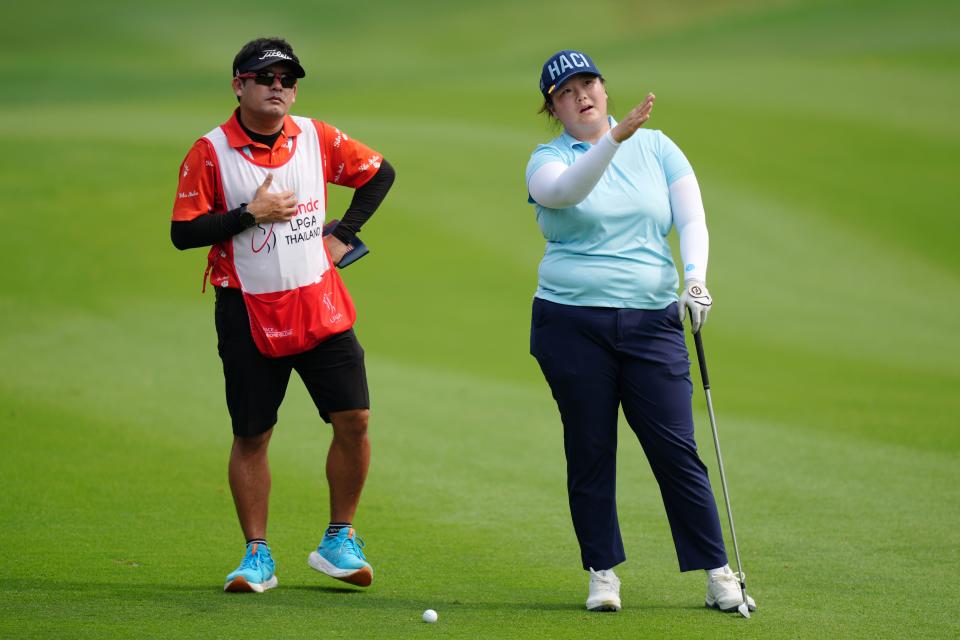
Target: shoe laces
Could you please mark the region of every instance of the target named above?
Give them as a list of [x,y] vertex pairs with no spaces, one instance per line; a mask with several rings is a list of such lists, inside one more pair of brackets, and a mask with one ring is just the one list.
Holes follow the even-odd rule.
[[262,562],[262,556],[261,551],[258,547],[255,552],[245,554],[240,565],[240,569],[249,569],[260,570]]
[[362,549],[365,545],[363,540],[354,532],[350,535],[344,537],[337,550],[341,555],[344,551],[352,553],[365,561],[366,559]]
[[745,574],[739,571],[735,572],[729,571],[731,572],[725,572],[716,576],[711,576],[710,580],[717,582],[734,582],[738,584],[741,582],[745,582]]
[[608,570],[601,573],[590,568],[591,581],[597,583],[601,586],[611,589],[615,589],[619,588],[620,580],[613,572]]

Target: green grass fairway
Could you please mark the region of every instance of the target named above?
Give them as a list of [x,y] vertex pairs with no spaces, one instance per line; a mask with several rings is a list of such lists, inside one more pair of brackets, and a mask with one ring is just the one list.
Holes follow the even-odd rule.
[[[193,3],[41,2],[5,6],[1,31],[7,74],[0,104],[0,216],[13,233],[3,246],[0,299],[0,426],[6,445],[0,470],[4,554],[0,638],[955,638],[960,636],[960,320],[960,179],[960,4],[953,2],[663,1],[535,2]],[[702,573],[679,574],[658,489],[630,429],[621,427],[618,501],[628,560],[622,567],[624,610],[613,616],[585,612],[586,582],[567,512],[560,418],[528,347],[530,304],[543,243],[526,199],[523,171],[534,145],[554,135],[537,111],[539,66],[550,53],[566,47],[585,49],[605,73],[616,116],[654,90],[658,98],[650,126],[669,134],[691,159],[703,190],[711,236],[710,287],[716,302],[704,335],[742,557],[758,610],[750,621],[704,609]],[[356,523],[377,573],[368,591],[346,587],[309,569],[305,561],[328,519],[324,459],[330,435],[296,377],[281,412],[271,454],[274,477],[269,537],[278,564],[279,588],[260,596],[224,595],[221,582],[244,550],[225,475],[230,436],[215,342],[211,294],[199,295],[205,252],[177,252],[167,238],[179,164],[193,140],[224,120],[234,107],[228,76],[231,58],[247,38],[277,33],[290,38],[307,70],[294,112],[323,118],[382,152],[398,170],[396,188],[362,234],[372,255],[343,273],[356,301],[371,383],[373,464]],[[695,393],[698,440],[720,498],[717,468],[701,391]],[[342,213],[351,192],[334,190],[329,210]],[[440,612],[436,626],[419,621],[426,607]]]

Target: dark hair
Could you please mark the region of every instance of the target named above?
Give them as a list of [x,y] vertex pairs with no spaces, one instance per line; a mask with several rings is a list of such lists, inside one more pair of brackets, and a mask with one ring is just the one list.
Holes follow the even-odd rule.
[[553,105],[551,99],[546,98],[537,112],[538,115],[542,114],[546,114],[548,130],[555,132],[559,131],[561,127],[560,121],[555,117],[551,111]]

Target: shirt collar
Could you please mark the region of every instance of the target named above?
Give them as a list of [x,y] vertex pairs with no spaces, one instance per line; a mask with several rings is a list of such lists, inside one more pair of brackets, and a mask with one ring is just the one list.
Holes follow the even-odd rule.
[[[240,148],[255,144],[249,137],[240,125],[238,118],[239,108],[237,108],[231,117],[222,126],[227,138],[228,144],[233,148]],[[296,136],[300,134],[301,130],[290,115],[285,115],[282,133],[278,138],[278,143],[281,139],[288,139]]]
[[[586,150],[592,147],[592,143],[578,140],[565,130],[561,133],[561,138],[565,145],[571,149]],[[611,129],[616,126],[617,122],[612,116],[608,115],[608,122]]]

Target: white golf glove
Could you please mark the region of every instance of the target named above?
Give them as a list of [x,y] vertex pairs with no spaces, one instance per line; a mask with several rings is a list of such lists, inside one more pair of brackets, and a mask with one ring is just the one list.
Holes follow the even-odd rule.
[[706,321],[708,313],[712,305],[712,299],[704,283],[700,280],[692,279],[685,282],[685,289],[680,297],[679,306],[679,317],[682,324],[688,307],[690,313],[693,332],[697,333]]

